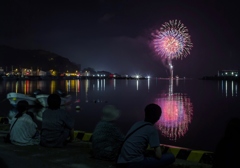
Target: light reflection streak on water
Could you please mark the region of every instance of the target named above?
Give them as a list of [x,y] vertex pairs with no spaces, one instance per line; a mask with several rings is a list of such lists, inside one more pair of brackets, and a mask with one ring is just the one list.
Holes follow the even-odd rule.
[[51,80],[50,87],[50,94],[53,94],[55,92],[56,88],[56,81],[55,80]]
[[148,77],[148,82],[147,87],[148,85],[148,91],[150,88],[150,79]]
[[136,80],[136,90],[138,90],[139,86],[139,80]]
[[67,93],[69,93],[71,88],[71,81],[69,79],[67,82]]
[[[97,79],[97,91],[101,90],[99,91],[105,91],[105,79]],[[94,85],[93,84],[93,86],[94,86]]]
[[24,95],[26,92],[26,81],[22,81],[22,87],[23,89],[22,88]]
[[179,79],[176,79],[176,85],[177,87],[179,83]]
[[24,87],[25,85],[24,90],[24,94],[30,94],[30,92],[32,89],[32,88],[29,83],[30,83],[28,79],[27,81],[26,79],[25,83]]
[[85,101],[87,104],[88,100],[88,96],[89,84],[89,80],[87,80],[89,79],[85,80],[85,93],[86,99]]
[[104,78],[103,81],[103,90],[105,91],[106,80]]
[[99,79],[97,79],[97,91],[99,91]]
[[116,79],[114,79],[114,90],[116,90]]
[[236,83],[235,83],[235,93],[237,97],[238,84]]
[[173,79],[171,79],[169,83],[169,95],[170,97],[173,93]]
[[81,84],[79,80],[75,80],[75,88],[76,98],[76,102],[80,102],[80,98],[82,97],[78,96],[80,97],[77,96],[80,95],[80,91],[80,86]]
[[37,81],[37,89],[43,90],[43,88],[45,87],[45,83],[47,82],[41,81]]
[[76,88],[76,85],[75,80],[70,80],[70,88],[68,92],[76,91],[75,90],[74,88]]
[[18,93],[19,82],[17,80],[15,87],[15,92]]
[[225,88],[226,98],[227,96],[227,90],[228,88],[227,81],[225,81]]
[[80,81],[79,80],[75,80],[76,84],[76,90],[75,88],[76,96],[77,98],[77,96],[80,91]]
[[[8,91],[9,90],[9,82],[7,82],[5,83],[5,89]],[[3,87],[4,88],[4,87]],[[3,89],[4,90],[4,89]]]
[[[232,81],[231,80],[231,84],[230,83],[228,87],[228,84],[230,81],[226,81],[228,80],[224,81],[222,79],[221,83],[221,87],[222,95],[225,95],[225,97],[228,97],[230,94],[232,97],[237,96],[238,92],[238,83],[236,81]],[[228,91],[228,89],[231,89],[231,91]],[[219,85],[219,82],[218,83]]]
[[223,81],[221,81],[222,91],[223,94],[224,92],[224,86]]
[[68,92],[68,87],[69,83],[68,85],[69,81],[67,80],[66,79],[64,84],[66,92]]
[[25,95],[27,90],[26,87],[27,89],[27,84],[25,80],[24,82],[24,86],[23,84],[24,89],[24,93]]

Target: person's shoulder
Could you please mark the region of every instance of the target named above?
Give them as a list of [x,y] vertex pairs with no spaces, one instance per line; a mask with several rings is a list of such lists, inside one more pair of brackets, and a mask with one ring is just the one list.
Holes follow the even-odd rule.
[[19,120],[21,118],[27,118],[27,119],[32,117],[26,113],[24,113],[20,118],[19,116]]
[[58,113],[66,113],[68,112],[64,109],[62,109],[60,108],[56,110]]
[[32,117],[29,115],[25,113],[20,117],[19,118],[18,120],[27,121],[25,120],[29,121],[32,121]]
[[140,121],[136,123],[135,128],[139,127],[143,127],[143,129],[148,131],[150,133],[151,132],[155,132],[158,130],[156,128],[152,123],[144,121]]
[[100,121],[98,123],[97,121],[96,127],[100,127],[106,124],[104,123],[106,122]]
[[73,119],[72,115],[67,111],[63,109],[58,109],[57,112],[58,114],[64,117],[65,117]]
[[143,121],[138,121],[133,124],[135,125],[140,125],[146,123]]
[[55,113],[55,114],[59,113],[57,114],[62,113],[66,113],[66,111],[65,110],[60,108],[61,109],[53,109],[55,110],[47,108],[44,112],[45,113]]
[[45,113],[53,111],[52,110],[48,108],[47,108],[42,112]]
[[139,121],[137,122],[132,126],[140,126],[144,125],[149,126],[154,126],[149,122],[143,121]]
[[116,127],[116,124],[112,122],[104,121],[99,121],[97,125],[100,127]]
[[148,122],[142,121],[138,121],[136,122],[132,125],[131,129],[134,129],[142,126]]
[[13,124],[14,122],[17,118],[13,117],[14,118],[9,119],[9,124]]

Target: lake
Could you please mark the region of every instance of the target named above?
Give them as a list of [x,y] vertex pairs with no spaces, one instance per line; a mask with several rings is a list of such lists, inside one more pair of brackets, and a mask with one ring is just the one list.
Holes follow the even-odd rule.
[[[35,90],[39,89],[48,94],[55,93],[57,89],[61,89],[66,93],[72,95],[72,103],[65,108],[75,119],[75,130],[80,130],[88,132],[92,132],[96,124],[101,118],[101,109],[108,104],[112,104],[121,110],[121,115],[117,123],[123,132],[126,133],[133,123],[144,119],[144,109],[147,104],[152,103],[158,103],[162,108],[162,115],[160,121],[155,125],[159,129],[160,143],[165,144],[200,150],[214,151],[216,145],[223,134],[227,122],[233,117],[240,117],[240,101],[238,88],[240,83],[232,81],[216,81],[192,79],[182,79],[174,80],[153,78],[155,79],[144,79],[140,80],[134,79],[120,79],[64,80],[25,80],[21,81],[9,80],[4,80],[0,81],[0,98],[1,102],[0,111],[0,116],[11,116],[12,108],[6,98],[7,93],[12,92],[22,93],[32,95]],[[32,111],[39,117],[43,109],[33,108]],[[75,106],[81,106],[81,111],[76,110]],[[40,120],[36,122],[40,125]]]

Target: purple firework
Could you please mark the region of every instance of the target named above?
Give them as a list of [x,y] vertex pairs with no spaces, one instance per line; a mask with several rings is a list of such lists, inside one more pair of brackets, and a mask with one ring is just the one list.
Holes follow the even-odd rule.
[[171,60],[175,58],[180,58],[185,57],[190,54],[190,51],[193,46],[190,37],[188,30],[180,20],[170,20],[169,22],[165,22],[160,29],[161,30],[157,30],[153,33],[152,34],[154,38],[153,41],[154,48],[156,53],[162,57],[169,59],[167,60]]

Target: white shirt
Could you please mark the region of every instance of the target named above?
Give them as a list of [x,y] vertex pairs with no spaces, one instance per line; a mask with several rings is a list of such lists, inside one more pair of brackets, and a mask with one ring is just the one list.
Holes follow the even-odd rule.
[[[10,139],[13,144],[23,146],[30,145],[39,144],[39,139],[34,139],[32,138],[35,134],[37,130],[37,126],[36,124],[28,114],[23,114],[22,116],[18,118],[18,119],[14,125],[12,124],[14,123],[17,118],[13,118],[10,122],[11,124],[10,128],[12,128],[10,135]],[[13,125],[13,128],[12,126]]]
[[119,155],[117,163],[126,163],[139,162],[143,160],[144,160],[144,154],[149,144],[152,148],[160,146],[159,137],[157,129],[156,130],[155,126],[148,122],[142,121],[140,121],[136,123],[131,127],[126,136],[141,126],[145,124],[150,124],[141,128],[136,131],[127,139],[125,141],[122,147],[120,155]]

